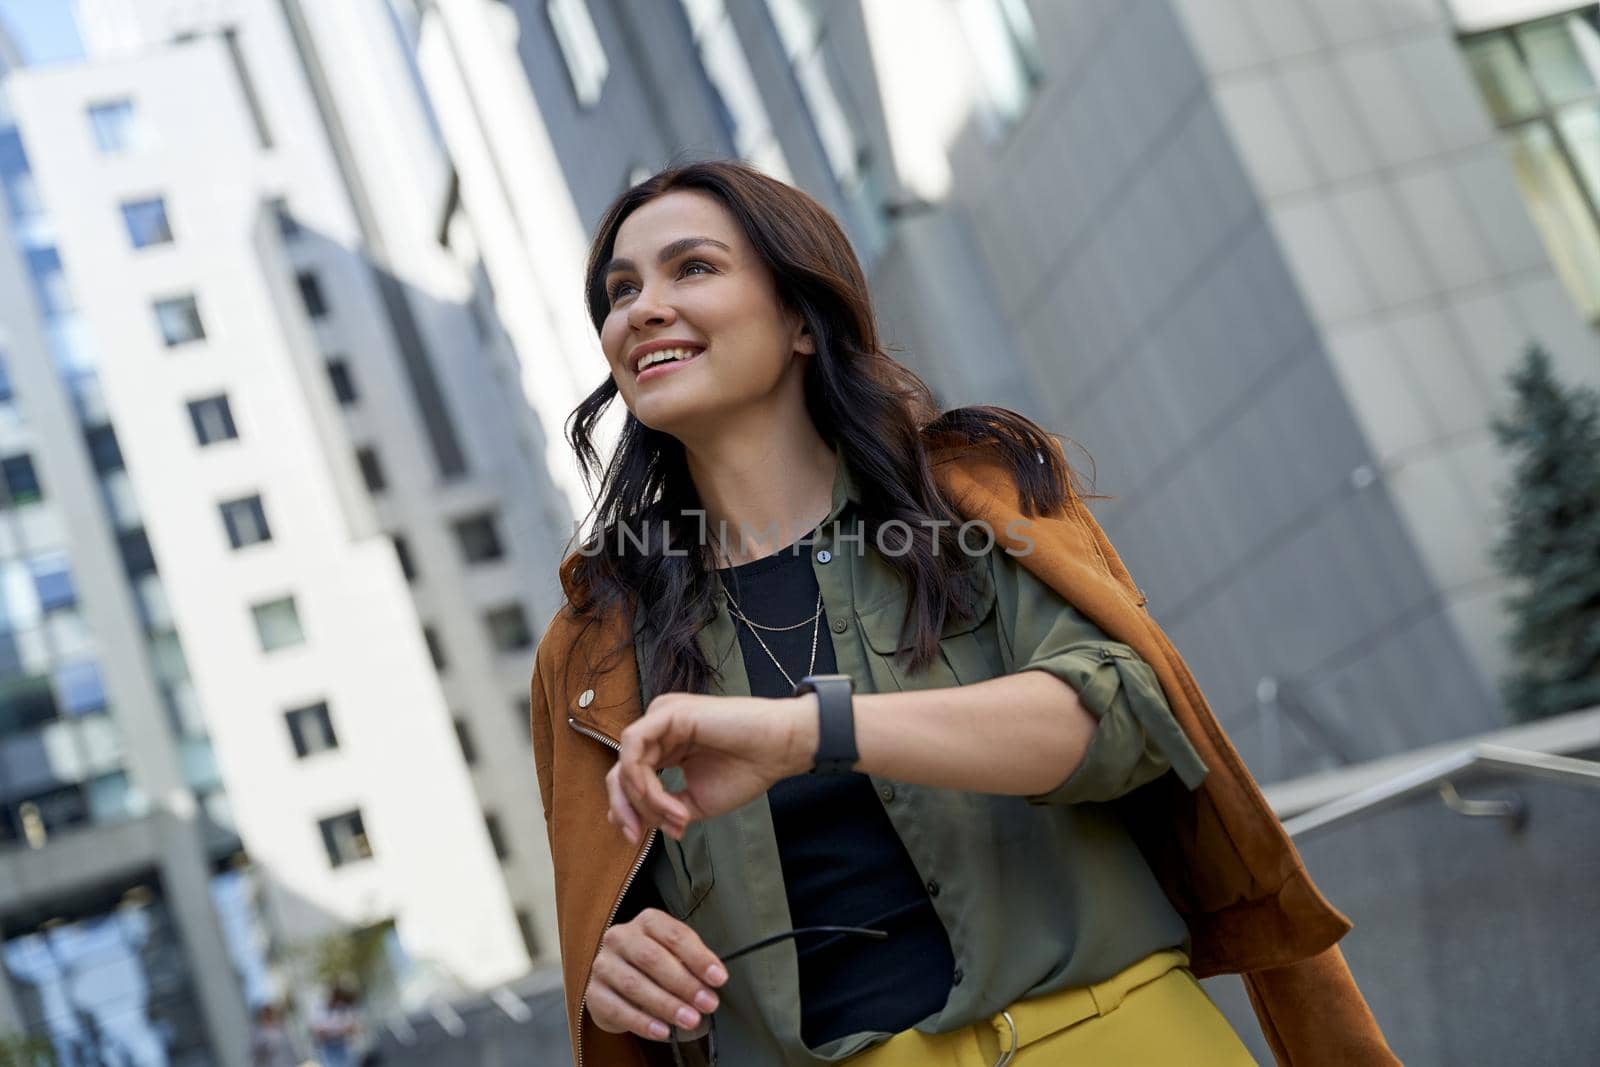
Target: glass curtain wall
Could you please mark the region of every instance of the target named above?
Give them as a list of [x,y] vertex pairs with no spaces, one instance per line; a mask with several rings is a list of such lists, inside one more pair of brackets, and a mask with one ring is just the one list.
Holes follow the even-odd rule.
[[61,902],[51,915],[18,915],[5,917],[6,936],[0,954],[21,1021],[38,1045],[47,1043],[54,1058],[40,1056],[23,1062],[55,1063],[59,1067],[209,1067],[213,1062],[204,1024],[173,917],[154,871],[134,882]]
[[1462,38],[1462,45],[1476,82],[1508,148],[1517,181],[1559,275],[1591,322],[1600,322],[1600,5],[1589,5],[1576,11]]

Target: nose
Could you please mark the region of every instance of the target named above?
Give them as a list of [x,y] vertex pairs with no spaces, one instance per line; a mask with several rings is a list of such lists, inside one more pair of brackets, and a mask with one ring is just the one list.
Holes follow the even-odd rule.
[[671,324],[676,318],[676,312],[671,306],[655,296],[657,290],[651,287],[646,287],[637,294],[629,306],[627,316],[630,327],[634,329]]

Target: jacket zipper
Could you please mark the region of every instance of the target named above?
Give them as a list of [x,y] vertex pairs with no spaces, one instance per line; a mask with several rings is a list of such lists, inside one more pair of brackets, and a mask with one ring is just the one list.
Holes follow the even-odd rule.
[[[656,838],[657,828],[651,828],[647,833],[644,843],[617,897],[612,906],[602,929],[602,935],[613,923],[623,900],[642,868]],[[584,1067],[583,1020],[587,1002],[587,988],[592,976],[592,960],[590,970],[586,976],[584,991],[580,1000],[577,1031],[575,1040],[576,1050],[576,1067]],[[616,752],[620,752],[620,742],[581,724],[570,715],[567,720],[570,727],[577,732],[601,743]]]

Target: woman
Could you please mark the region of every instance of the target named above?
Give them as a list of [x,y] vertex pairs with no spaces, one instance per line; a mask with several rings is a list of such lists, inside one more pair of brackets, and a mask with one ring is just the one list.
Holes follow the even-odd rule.
[[[809,196],[737,163],[703,163],[661,172],[624,193],[603,218],[588,258],[587,299],[612,375],[576,411],[568,433],[587,470],[605,472],[593,530],[561,569],[568,600],[541,642],[532,688],[534,744],[553,853],[571,1029],[578,1063],[665,1063],[692,1038],[729,1065],[1122,1063],[1249,1064],[1252,1059],[1196,981],[1190,952],[1204,951],[1207,972],[1263,969],[1251,992],[1278,1054],[1299,1063],[1394,1062],[1332,944],[1349,924],[1318,896],[1264,806],[1203,704],[1164,657],[1157,671],[1128,642],[1163,649],[1120,581],[1127,575],[1078,502],[1072,475],[1053,438],[1021,415],[991,407],[938,412],[924,383],[880,350],[864,277],[838,224]],[[628,412],[614,458],[603,466],[591,440],[598,419],[619,394]],[[1215,825],[1244,848],[1213,873],[1187,851]],[[1308,996],[1330,1021],[1310,1040]]]

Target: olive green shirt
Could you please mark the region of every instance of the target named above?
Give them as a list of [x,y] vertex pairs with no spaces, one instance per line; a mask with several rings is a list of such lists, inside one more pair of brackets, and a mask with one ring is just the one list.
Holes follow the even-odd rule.
[[[954,983],[944,1008],[916,1025],[922,1032],[947,1032],[986,1018],[1020,999],[1103,980],[1154,951],[1188,944],[1188,931],[1108,802],[1171,769],[1193,790],[1208,771],[1171,714],[1153,671],[1127,647],[1106,636],[1002,549],[990,549],[980,574],[984,604],[975,620],[950,622],[940,636],[940,657],[924,671],[909,675],[894,658],[905,608],[903,585],[859,525],[857,482],[841,456],[829,514],[811,534],[811,554],[839,673],[851,674],[858,694],[961,686],[1022,670],[1045,670],[1070,684],[1099,724],[1082,763],[1057,789],[1036,797],[989,795],[872,778],[879,798],[924,882],[955,954]],[[767,796],[722,816],[690,825],[681,843],[660,836],[649,874],[667,910],[689,923],[715,953],[793,928]],[[892,1035],[880,1031],[848,1035],[810,1050],[801,1039],[798,963],[790,940],[733,961],[715,1021],[719,1060],[745,1067],[780,1067],[840,1060]],[[719,590],[713,619],[699,632],[700,646],[720,675],[708,691],[717,695],[749,695],[746,671],[727,601]],[[638,642],[642,706],[648,708],[644,642]],[[669,789],[682,786],[681,771],[662,772]],[[987,541],[975,527],[966,540],[976,551]]]

